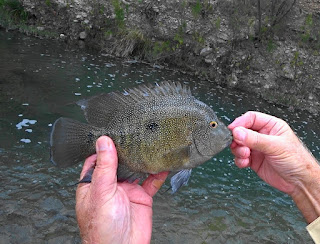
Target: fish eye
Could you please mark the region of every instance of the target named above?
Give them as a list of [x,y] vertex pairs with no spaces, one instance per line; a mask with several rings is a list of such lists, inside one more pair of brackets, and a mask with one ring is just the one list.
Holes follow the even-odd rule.
[[212,128],[216,128],[218,125],[218,123],[216,121],[212,121],[211,123],[210,121],[210,125]]

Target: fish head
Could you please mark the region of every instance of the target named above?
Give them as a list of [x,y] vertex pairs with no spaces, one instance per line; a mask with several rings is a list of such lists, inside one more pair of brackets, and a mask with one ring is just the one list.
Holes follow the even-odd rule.
[[210,107],[203,103],[203,110],[199,110],[200,113],[196,122],[192,134],[192,144],[190,150],[190,167],[195,167],[205,162],[210,159],[215,155],[230,145],[232,141],[232,134],[225,124],[221,121]]

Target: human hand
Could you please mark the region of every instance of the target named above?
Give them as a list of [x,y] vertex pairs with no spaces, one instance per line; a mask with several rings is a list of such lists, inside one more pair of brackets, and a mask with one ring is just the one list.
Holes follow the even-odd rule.
[[152,198],[160,188],[167,176],[169,172],[163,172],[156,175],[150,175],[140,187],[137,181],[131,184],[126,182],[118,183],[116,174],[118,163],[117,153],[114,144],[110,138],[103,136],[98,139],[96,146],[97,155],[92,155],[85,161],[80,178],[81,179],[90,168],[95,167],[90,184],[84,183],[80,183],[77,189],[76,196],[76,209],[77,219],[83,243],[149,243],[151,238],[152,226]]
[[287,123],[282,120],[272,116],[257,112],[248,112],[238,118],[227,127],[232,131],[234,138],[231,148],[232,152],[235,156],[235,163],[240,168],[249,167],[257,173],[259,177],[272,186],[290,195],[294,193],[301,180],[309,177],[310,172],[305,170],[307,168],[318,167],[317,162],[294,133]]
[[272,186],[290,195],[304,216],[307,222],[310,223],[320,216],[320,166],[313,156],[305,147],[291,129],[287,123],[282,120],[272,116],[257,112],[248,112],[241,116],[228,126],[232,131],[234,139],[231,145],[232,152],[235,156],[235,163],[239,168],[249,167],[257,173],[259,177]]

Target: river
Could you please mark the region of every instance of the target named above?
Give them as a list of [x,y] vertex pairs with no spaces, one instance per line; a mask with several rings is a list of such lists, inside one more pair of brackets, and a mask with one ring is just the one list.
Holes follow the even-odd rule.
[[[195,96],[212,107],[227,125],[247,110],[254,110],[272,114],[287,121],[317,158],[320,158],[319,121],[317,117],[305,112],[289,110],[263,101],[258,96],[224,88],[203,80],[176,72],[163,69],[158,65],[151,66],[128,60],[121,60],[80,50],[52,40],[42,40],[11,32],[0,31],[0,179],[1,183],[0,200],[0,243],[49,243],[81,243],[75,216],[75,187],[82,165],[64,169],[55,168],[49,161],[49,136],[52,125],[56,119],[62,116],[84,121],[82,110],[74,103],[83,98],[104,92],[108,92],[135,86],[141,83],[151,83],[172,80],[189,84]],[[305,229],[306,223],[295,205],[289,197],[265,184],[249,169],[238,169],[234,164],[230,150],[226,149],[211,160],[194,170],[188,185],[173,195],[166,191],[169,186],[167,182],[154,199],[154,219],[152,243],[313,243]]]

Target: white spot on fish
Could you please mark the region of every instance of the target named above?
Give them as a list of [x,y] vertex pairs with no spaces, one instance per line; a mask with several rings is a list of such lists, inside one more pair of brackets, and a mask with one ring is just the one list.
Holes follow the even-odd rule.
[[74,95],[79,96],[81,96],[81,93],[74,93]]
[[27,129],[24,131],[31,133],[32,131],[32,129]]

